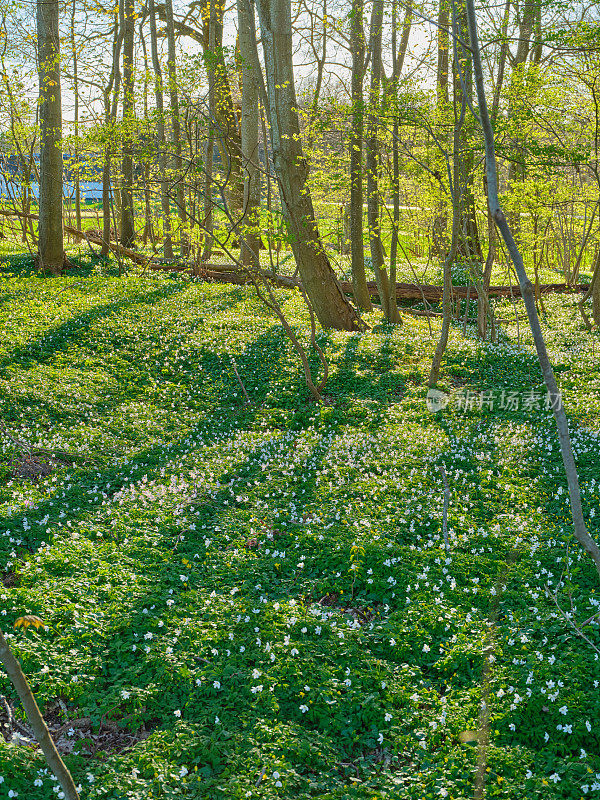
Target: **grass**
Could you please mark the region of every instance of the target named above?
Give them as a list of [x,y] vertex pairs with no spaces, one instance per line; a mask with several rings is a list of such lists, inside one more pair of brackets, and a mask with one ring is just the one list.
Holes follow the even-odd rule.
[[[553,419],[546,410],[459,409],[455,401],[435,416],[426,411],[424,381],[435,345],[425,320],[407,317],[397,330],[371,315],[369,334],[320,333],[331,367],[326,406],[311,403],[296,359],[281,329],[246,288],[132,274],[120,279],[95,267],[58,280],[37,276],[24,263],[8,265],[0,281],[0,417],[13,435],[41,447],[75,451],[84,458],[35,481],[15,477],[13,439],[1,435],[0,550],[2,624],[54,729],[64,726],[58,742],[85,798],[310,798],[472,798],[478,746],[465,731],[478,731],[482,694],[489,691],[490,739],[486,776],[488,798],[578,798],[600,790],[598,656],[592,647],[575,634],[545,589],[575,621],[591,617],[600,603],[596,574],[573,543]],[[590,531],[599,536],[600,405],[597,337],[584,332],[571,299],[549,299],[547,333],[570,415]],[[447,389],[541,391],[541,378],[530,343],[508,327],[496,346],[453,332],[443,371]],[[55,784],[34,747],[0,740],[0,797],[55,798]],[[282,291],[278,295],[305,340],[309,329],[299,297]],[[450,482],[449,554],[443,549],[441,464]],[[45,630],[13,631],[13,621],[27,612],[43,618]],[[246,407],[230,361],[232,357],[254,405]],[[491,654],[489,683],[482,679],[483,651]],[[600,646],[597,623],[584,628],[591,643]],[[0,674],[0,692],[12,699],[12,688]]]

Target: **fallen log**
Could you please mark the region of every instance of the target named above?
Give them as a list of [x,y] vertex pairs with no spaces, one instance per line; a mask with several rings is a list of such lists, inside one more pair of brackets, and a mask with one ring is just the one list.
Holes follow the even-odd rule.
[[[142,266],[146,266],[152,257],[137,252],[110,240],[108,247],[117,254],[127,258],[137,264]],[[63,225],[64,231],[70,235],[87,241],[98,246],[103,245],[103,240],[99,235],[92,231],[83,231],[68,225]],[[15,210],[4,210],[0,209],[0,215],[9,217],[14,216],[39,221],[39,216],[37,215]]]
[[[442,302],[443,286],[433,285],[422,285],[406,283],[396,283],[396,297],[400,300],[426,300],[432,302]],[[236,270],[235,265],[213,264],[208,270],[200,266],[200,275],[216,281],[235,283],[239,285],[250,282],[250,278],[240,271]],[[542,294],[559,293],[575,293],[587,291],[589,285],[579,284],[574,286],[564,283],[539,285],[539,289]],[[489,290],[490,297],[521,297],[521,291],[520,286],[507,286],[491,286]],[[271,280],[278,285],[291,288],[299,286],[298,281],[289,277],[278,275],[274,275],[270,272],[263,270],[261,276]],[[457,298],[466,298],[468,287],[462,286],[455,286],[452,291]],[[369,293],[373,299],[379,298],[375,282],[367,282]],[[346,294],[352,294],[352,283],[343,280],[339,285]],[[469,290],[469,296],[473,299],[475,290],[473,285]]]
[[[174,272],[208,278],[213,281],[243,285],[253,282],[250,277],[234,264],[205,263],[194,267],[186,263],[173,263],[167,264],[154,261],[154,256],[142,254],[110,240],[108,246],[111,251],[151,271],[161,271]],[[421,285],[409,283],[396,283],[396,299],[401,300],[425,300],[436,303],[442,300],[443,287],[439,285]],[[552,283],[539,285],[538,289],[541,294],[562,293],[583,293],[588,291],[589,284]],[[284,288],[294,288],[300,285],[298,280],[261,269],[260,276]],[[103,245],[103,239],[94,231],[83,231],[64,224],[64,231],[73,236],[87,241],[98,246]],[[490,297],[521,297],[521,289],[519,285],[490,286],[488,292]],[[458,298],[472,297],[476,287],[453,286],[453,295]],[[0,210],[0,216],[15,216],[35,220],[40,219],[37,215],[15,210]],[[367,286],[372,299],[378,298],[376,282],[368,282]],[[352,284],[347,281],[340,281],[340,287],[345,294],[352,294]]]
[[[396,298],[402,300],[420,300],[425,299],[432,302],[442,302],[443,287],[435,285],[421,285],[406,283],[396,283]],[[540,285],[539,289],[542,294],[555,293],[571,293],[584,292],[588,289],[587,285],[581,284],[574,286],[564,283]],[[490,286],[489,295],[495,297],[521,297],[521,290],[519,286]],[[465,298],[469,288],[469,297],[474,298],[475,287],[453,286],[453,293],[455,297]],[[372,298],[378,296],[376,284],[369,281],[367,285]],[[341,286],[344,292],[351,293],[352,285],[348,282],[342,282]]]

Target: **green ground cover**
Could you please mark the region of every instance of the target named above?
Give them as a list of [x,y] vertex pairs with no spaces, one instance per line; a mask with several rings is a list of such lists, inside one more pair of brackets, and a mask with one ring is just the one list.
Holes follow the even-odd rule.
[[[482,696],[488,700],[490,744],[486,770],[488,798],[573,798],[600,796],[599,625],[588,622],[581,640],[557,606],[578,623],[599,611],[598,578],[570,536],[566,493],[551,413],[542,407],[461,409],[454,400],[438,415],[426,411],[424,384],[439,329],[411,316],[395,330],[371,314],[368,334],[319,334],[332,366],[323,407],[311,403],[295,356],[280,327],[246,288],[198,283],[171,276],[116,276],[93,269],[62,278],[44,279],[13,261],[0,277],[0,417],[12,436],[45,448],[76,451],[86,458],[34,481],[15,476],[15,443],[1,432],[0,619],[48,717],[66,725],[59,742],[84,798],[311,798],[472,798],[478,750],[479,721]],[[600,536],[600,342],[583,330],[572,299],[548,298],[546,330],[572,424],[586,513],[593,535]],[[447,390],[541,393],[541,375],[522,325],[505,329],[497,346],[453,331],[443,370]],[[55,798],[59,793],[38,752],[23,742],[0,739],[0,797]],[[282,291],[278,296],[303,337],[309,330],[299,297]],[[442,537],[442,464],[450,489],[448,554]],[[43,618],[45,630],[12,631],[14,619],[29,612]],[[232,358],[254,405],[244,405]],[[14,697],[8,681],[0,674],[0,693]],[[488,678],[482,674],[484,650],[490,656]],[[91,719],[84,737],[76,721]],[[114,736],[97,750],[106,729]]]

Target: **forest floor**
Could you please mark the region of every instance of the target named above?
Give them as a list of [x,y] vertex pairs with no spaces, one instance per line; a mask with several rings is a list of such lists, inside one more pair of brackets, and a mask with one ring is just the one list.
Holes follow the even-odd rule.
[[[42,278],[14,261],[0,276],[0,529],[0,618],[85,799],[349,798],[473,798],[479,757],[488,798],[574,798],[600,796],[599,625],[592,619],[600,610],[599,577],[574,543],[552,414],[544,407],[541,375],[524,326],[504,328],[498,345],[478,342],[472,330],[453,329],[440,385],[453,394],[447,408],[433,415],[426,408],[426,381],[440,322],[406,316],[396,329],[370,314],[367,334],[320,333],[331,369],[323,406],[311,403],[297,358],[279,325],[247,288],[207,284],[168,275],[118,277],[92,269],[60,278]],[[547,298],[545,329],[572,425],[586,516],[594,536],[600,536],[600,339],[584,330],[573,297]],[[11,686],[0,674],[0,690],[15,706],[15,719],[0,738],[0,797],[56,798],[56,785],[32,742]],[[308,344],[309,325],[298,294],[277,291],[286,311]],[[13,622],[26,613],[41,617],[44,629],[13,630]],[[442,534],[446,474],[449,497],[447,544]],[[56,459],[30,453],[23,443],[54,452]],[[245,404],[234,364],[253,404]],[[478,400],[465,410],[460,390]]]

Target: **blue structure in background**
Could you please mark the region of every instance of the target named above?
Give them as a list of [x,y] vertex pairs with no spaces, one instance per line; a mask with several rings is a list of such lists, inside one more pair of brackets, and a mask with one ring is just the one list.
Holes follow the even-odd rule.
[[[9,200],[20,193],[19,181],[21,174],[21,163],[15,155],[0,157],[0,198]],[[80,185],[81,200],[85,203],[91,203],[102,202],[102,184],[100,180],[96,180],[92,179],[80,178]],[[75,185],[73,179],[73,156],[63,155],[64,168],[63,195],[65,200],[74,202],[75,196]],[[81,170],[88,176],[100,176],[100,168],[83,160],[79,162]],[[37,182],[31,181],[31,189],[35,198],[39,198],[39,186]],[[35,157],[36,166],[39,166],[39,158]]]

